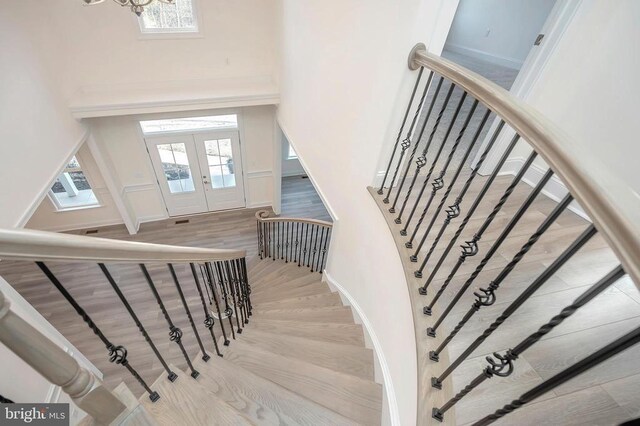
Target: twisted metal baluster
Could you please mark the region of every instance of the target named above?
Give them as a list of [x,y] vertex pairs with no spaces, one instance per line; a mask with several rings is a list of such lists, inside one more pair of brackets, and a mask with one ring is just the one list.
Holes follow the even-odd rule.
[[238,290],[244,317],[244,324],[249,324],[249,311],[250,311],[248,299],[248,291],[246,285],[246,277],[244,276],[244,272],[242,264],[242,259],[237,259],[231,262],[234,268],[237,279],[236,283]]
[[[234,266],[235,261],[233,260],[231,261],[226,261],[226,268],[228,272],[230,289],[234,302],[234,307],[236,314],[236,322],[243,325],[245,324],[244,304],[240,294],[238,284],[238,280]],[[239,334],[243,333],[239,330]]]
[[[424,260],[425,266],[434,251],[446,229],[452,220],[460,215],[461,211],[460,206],[465,196],[479,169],[482,165],[488,154],[492,148],[497,138],[505,123],[503,120],[501,120],[485,149],[462,188],[459,194],[456,198],[453,204],[448,207],[445,211],[447,215]],[[436,217],[435,214],[429,226],[429,230],[434,222]],[[408,243],[404,244],[408,248],[412,248]]]
[[304,241],[304,246],[302,260],[302,265],[304,265],[306,260],[308,247],[309,228],[312,226],[309,224],[304,224],[306,225]]
[[169,334],[170,340],[176,343],[179,347],[186,361],[188,366],[191,371],[191,375],[194,379],[198,377],[200,373],[195,370],[187,353],[182,342],[183,331],[179,327],[175,326],[168,312],[146,267],[144,264],[139,264],[142,271],[156,301],[169,327]]
[[126,368],[144,389],[149,393],[149,397],[152,402],[156,402],[160,397],[158,393],[151,390],[147,384],[133,367],[128,363],[127,356],[127,350],[122,346],[117,346],[113,345],[87,313],[76,301],[57,278],[43,262],[36,262],[36,264],[63,296],[71,305],[77,313],[94,333],[102,342],[108,351],[109,361],[121,365]]
[[396,168],[393,176],[390,182],[388,191],[383,201],[385,204],[389,204],[389,197],[391,193],[404,157],[406,150],[411,146],[411,142],[410,137],[412,135],[414,127],[420,114],[422,110],[422,107],[429,89],[433,73],[430,73],[429,78],[425,86],[409,129],[404,140],[402,141],[400,154]]
[[214,318],[210,314],[205,301],[204,295],[202,291],[201,285],[196,272],[196,269],[193,263],[190,263],[190,267],[196,286],[202,305],[203,311],[205,316],[204,325],[208,329],[214,344],[217,356],[221,357],[223,356],[220,351],[218,345],[216,338],[213,331],[213,327],[215,323]]
[[[503,268],[495,279],[490,284],[486,289],[482,288],[478,289],[483,293],[474,293],[477,299],[464,317],[442,343],[434,353],[438,355],[482,306],[488,306],[493,304],[496,299],[495,293],[499,288],[501,284],[515,267],[530,250],[539,239],[573,200],[572,194],[567,194],[559,204],[554,209],[515,255],[509,263]],[[434,359],[430,354],[430,358]]]
[[324,247],[323,245],[322,252],[322,259],[321,263],[322,269],[323,271],[326,265],[325,262],[325,256],[328,249],[328,245],[330,238],[331,228],[328,228],[327,231],[327,237],[325,240]]
[[[512,140],[500,159],[489,178],[486,181],[460,225],[433,269],[425,284],[420,290],[420,294],[426,294],[427,289],[446,258],[455,244],[486,194],[490,188],[502,167],[520,138],[517,134]],[[422,277],[422,272],[429,258],[429,253],[422,264],[420,269],[413,274],[418,278]],[[479,170],[480,162],[474,169],[475,174]]]
[[203,354],[202,358],[206,363],[210,358],[206,351],[202,342],[186,300],[180,284],[179,283],[175,270],[172,264],[169,262],[168,267],[177,290],[181,301],[186,313],[188,319],[197,341],[200,348]]
[[207,262],[203,269],[201,266],[201,273],[206,271],[206,280],[203,274],[203,281],[208,284],[209,288],[210,288],[218,316],[220,326],[223,336],[224,340],[223,344],[226,346],[229,346],[230,342],[227,336],[226,331],[224,325],[223,317],[217,295],[215,289],[215,279],[213,267],[210,262]]
[[[431,103],[427,115],[424,120],[423,125],[414,145],[413,151],[407,161],[407,165],[400,183],[398,187],[395,199],[391,209],[388,210],[393,213],[403,187],[412,162],[425,130],[431,113],[436,101],[444,79],[441,77]],[[455,87],[455,83],[451,83],[442,105],[439,113],[435,121],[429,138],[421,157],[425,157],[434,135],[438,128]],[[413,186],[417,177],[421,167],[417,167],[407,194],[406,195],[395,223],[401,223],[401,217],[405,208]],[[418,164],[424,163],[421,161],[417,161]]]
[[[460,163],[450,183],[432,217],[432,219],[424,233],[414,254],[410,256],[410,260],[417,261],[417,257],[427,238],[435,221],[439,215],[459,176],[473,147],[474,147],[491,111],[487,109],[485,114]],[[473,104],[472,108],[468,117],[460,131],[459,135],[454,144],[446,162],[438,177],[434,180],[433,189],[426,207],[417,224],[412,236],[412,241],[423,221],[429,207],[437,192],[444,187],[444,177],[469,123],[473,113],[478,104],[477,99]]]
[[[450,303],[433,326],[427,329],[427,335],[434,337],[435,332],[444,319],[484,268],[527,210],[552,176],[553,172],[550,168],[541,179],[525,201],[518,210],[496,240],[494,242],[474,271],[456,294]],[[432,309],[435,302],[428,306]],[[484,227],[480,229],[484,232]]]
[[141,333],[164,368],[168,375],[168,379],[173,382],[178,378],[177,374],[172,371],[162,356],[140,320],[117,284],[111,274],[103,263],[98,263],[98,265],[121,301]]
[[[420,81],[424,70],[421,66],[408,104],[403,118],[402,123],[395,142],[388,165],[385,172],[381,185],[377,192],[379,195],[383,195],[383,189],[395,155],[407,119]],[[433,74],[432,70],[430,73],[429,80],[430,81]]]
[[317,250],[317,249],[319,226],[314,224],[315,234],[313,237],[313,245],[312,254],[311,252],[307,263],[307,267],[311,267],[311,272],[313,272],[313,262],[316,256]]
[[[507,307],[499,317],[458,356],[436,380],[439,384],[447,377],[465,360],[501,325],[521,306],[568,261],[597,233],[595,226],[591,225],[559,256]],[[438,355],[442,348],[436,350],[429,353],[430,360],[438,361]]]
[[285,240],[284,247],[284,255],[285,263],[288,263],[289,258],[288,260],[289,242],[289,233],[290,223],[288,222],[287,221],[286,226]]
[[230,266],[229,261],[223,261],[221,267],[221,268],[226,277],[225,281],[228,287],[228,292],[231,296],[232,303],[235,316],[236,320],[237,329],[237,333],[240,334],[242,333],[242,328],[240,324],[241,317],[238,313],[238,303],[234,286],[234,280],[232,275]]
[[226,282],[223,270],[223,266],[220,261],[214,263],[216,275],[218,279],[218,286],[221,292],[221,297],[223,298],[225,306],[224,313],[225,317],[228,319],[233,341],[236,339],[235,332],[232,319],[233,311],[230,306],[229,301],[229,297],[228,292],[226,286]]
[[[457,118],[467,97],[467,92],[463,90],[463,92],[447,129],[429,169],[414,203],[404,226],[400,233],[402,236],[406,236],[409,225],[414,215],[434,170],[448,140],[451,132],[457,120]],[[427,152],[437,128],[434,127],[429,136],[428,143],[421,156],[417,161],[416,166],[416,172],[410,190],[418,176],[421,169],[426,163],[426,156]]]
[[[471,240],[467,241],[461,246],[462,252],[456,263],[450,272],[448,276],[429,305],[429,309],[431,309],[443,293],[459,269],[468,257],[474,256],[479,252],[478,243],[485,231],[511,195],[522,178],[538,154],[533,151],[503,194],[500,199],[479,229],[474,235]],[[423,295],[427,295],[427,289],[435,273],[433,271],[431,275],[424,286],[419,289],[419,293]],[[413,274],[418,278],[422,277],[423,268],[427,265],[424,260],[419,269]],[[475,208],[468,213],[465,220],[469,220]],[[463,221],[459,229],[460,233],[466,222]],[[459,234],[457,232],[452,241],[456,241]],[[519,210],[524,214],[524,210]],[[529,199],[533,201],[530,195]],[[488,256],[487,261],[491,258]],[[514,226],[516,222],[512,222]]]
[[[640,326],[550,378],[497,411],[475,423],[474,425],[487,425],[545,393],[551,390],[630,347],[640,342]],[[580,308],[611,285],[625,274],[621,266],[618,266],[596,284],[591,287],[570,305],[562,310],[560,314],[555,316],[535,333],[523,340],[517,348],[506,352],[506,357],[495,354],[498,359],[508,359],[508,362],[513,362],[524,350],[532,345]],[[495,361],[488,361],[494,364]]]
[[321,234],[318,251],[318,256],[317,254],[316,259],[315,270],[321,273],[320,265],[321,253],[325,236],[325,229],[323,226],[321,229]]

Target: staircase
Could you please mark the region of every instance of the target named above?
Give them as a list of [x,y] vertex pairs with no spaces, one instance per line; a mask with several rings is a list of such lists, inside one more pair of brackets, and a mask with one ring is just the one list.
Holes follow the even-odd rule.
[[214,357],[205,363],[200,357],[194,365],[200,376],[195,380],[172,365],[180,378],[172,384],[163,373],[152,386],[162,397],[154,404],[145,395],[139,399],[148,414],[143,424],[236,425],[258,424],[263,425],[292,424],[329,425],[380,424],[382,389],[374,380],[373,352],[365,347],[362,327],[354,323],[350,308],[343,306],[337,293],[333,293],[322,280],[322,276],[292,263],[264,259],[254,263],[248,272],[252,288],[253,316],[242,334],[229,346],[220,345],[224,358]]

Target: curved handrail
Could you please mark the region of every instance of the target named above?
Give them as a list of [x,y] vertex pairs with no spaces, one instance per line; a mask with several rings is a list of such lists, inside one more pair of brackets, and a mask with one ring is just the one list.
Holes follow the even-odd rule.
[[[415,69],[422,66],[439,74],[453,82],[489,108],[529,143],[563,181],[571,193],[587,213],[620,260],[625,270],[632,278],[636,285],[640,287],[640,227],[633,224],[638,217],[637,206],[626,209],[620,208],[619,196],[623,195],[628,200],[634,201],[634,194],[620,193],[622,188],[616,188],[617,179],[607,175],[607,181],[612,183],[606,187],[594,179],[585,166],[576,160],[575,152],[570,153],[567,147],[573,145],[556,126],[534,109],[515,97],[506,90],[483,77],[450,61],[428,52],[423,44],[417,44],[411,52],[409,59],[409,69]],[[605,173],[599,169],[600,174]]]
[[97,262],[139,263],[152,262],[208,262],[238,259],[246,256],[246,250],[211,249],[126,241],[72,235],[41,231],[18,229],[0,229],[0,259],[8,259],[50,261]]
[[262,222],[291,222],[312,224],[329,228],[333,227],[333,224],[330,222],[320,220],[312,219],[301,218],[283,217],[269,217],[270,213],[268,210],[258,210],[255,215],[256,219]]

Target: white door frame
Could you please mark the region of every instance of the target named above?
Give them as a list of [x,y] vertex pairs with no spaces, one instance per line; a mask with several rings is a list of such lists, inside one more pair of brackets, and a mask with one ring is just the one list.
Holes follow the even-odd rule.
[[[552,56],[581,5],[584,0],[557,0],[541,30],[545,37],[540,45],[532,48],[527,57],[510,90],[513,95],[522,100],[528,99]],[[482,175],[486,175],[492,172],[515,133],[510,127],[505,126],[478,172]],[[500,122],[500,118],[496,117],[481,146],[471,164],[475,167],[486,145]]]

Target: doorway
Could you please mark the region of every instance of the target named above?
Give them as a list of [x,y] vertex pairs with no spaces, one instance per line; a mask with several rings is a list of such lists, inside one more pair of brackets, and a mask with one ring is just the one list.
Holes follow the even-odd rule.
[[142,121],[144,140],[169,216],[175,216],[246,207],[239,134],[237,129],[204,130],[187,129],[173,132],[164,130],[155,134],[149,131],[144,132],[144,126]]

